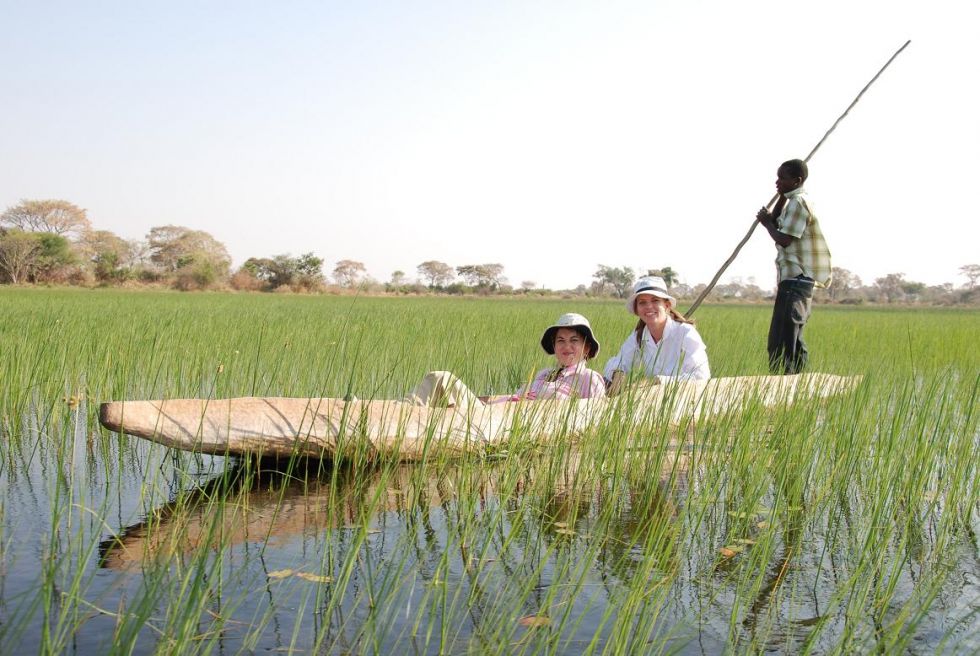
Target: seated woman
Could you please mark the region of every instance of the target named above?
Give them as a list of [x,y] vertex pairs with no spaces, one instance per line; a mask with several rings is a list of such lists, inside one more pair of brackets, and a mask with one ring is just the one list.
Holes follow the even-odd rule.
[[[626,303],[628,309],[639,318],[635,331],[626,339],[618,353],[609,360],[604,370],[604,376],[613,391],[617,386],[611,384],[635,368],[650,377],[674,377],[688,379],[706,379],[711,377],[705,343],[692,323],[674,310],[675,299],[668,293],[664,279],[653,276],[638,279]],[[617,378],[616,372],[621,372]]]
[[428,373],[417,387],[404,400],[417,405],[458,407],[465,408],[479,404],[524,400],[605,397],[605,382],[599,373],[588,368],[587,361],[598,354],[600,345],[594,336],[589,322],[584,316],[573,313],[561,315],[556,323],[546,329],[541,337],[541,345],[545,352],[556,357],[556,365],[539,371],[529,384],[513,394],[496,397],[476,397],[452,372],[438,371]]

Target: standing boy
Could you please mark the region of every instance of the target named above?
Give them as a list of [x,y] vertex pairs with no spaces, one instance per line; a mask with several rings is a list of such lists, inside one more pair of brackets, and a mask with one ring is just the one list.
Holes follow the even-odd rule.
[[815,284],[822,287],[830,283],[831,275],[831,256],[803,185],[808,176],[808,169],[805,161],[794,159],[783,163],[777,171],[776,187],[780,196],[771,214],[765,207],[757,213],[757,220],[766,228],[776,245],[777,253],[776,262],[778,277],[778,287],[768,337],[769,369],[774,373],[794,374],[802,372],[807,364],[808,352],[801,334],[810,314],[813,288]]

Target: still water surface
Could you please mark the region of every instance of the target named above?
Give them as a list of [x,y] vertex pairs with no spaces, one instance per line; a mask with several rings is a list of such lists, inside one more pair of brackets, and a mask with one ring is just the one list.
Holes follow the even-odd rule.
[[[750,583],[740,566],[767,532],[771,508],[727,507],[723,490],[706,490],[689,448],[679,448],[644,477],[594,476],[586,487],[576,483],[584,463],[568,453],[557,463],[541,455],[515,463],[486,461],[368,467],[255,463],[174,453],[139,440],[101,434],[86,425],[84,403],[70,424],[51,430],[27,422],[6,451],[1,471],[3,584],[0,590],[0,652],[33,653],[41,649],[82,654],[106,653],[115,646],[138,653],[196,649],[225,653],[567,653],[597,652],[715,654],[731,648],[789,653],[838,645],[842,635],[853,635],[860,652],[874,649],[876,624],[897,621],[917,595],[935,594],[906,651],[963,653],[980,649],[977,629],[980,586],[977,545],[978,517],[946,551],[943,582],[925,592],[918,586],[926,566],[916,554],[931,552],[935,539],[928,514],[905,543],[888,545],[880,566],[894,569],[890,607],[855,611],[873,601],[840,594],[859,569],[853,552],[860,550],[856,500],[844,494],[821,521],[785,519],[768,557]],[[722,543],[739,550],[731,557],[719,554]]]

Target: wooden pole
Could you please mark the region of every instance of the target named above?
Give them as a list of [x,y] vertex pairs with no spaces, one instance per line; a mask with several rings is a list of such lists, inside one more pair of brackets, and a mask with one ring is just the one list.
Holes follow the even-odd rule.
[[[844,112],[837,119],[803,161],[808,162],[838,125],[848,114],[867,90],[893,61],[912,41],[907,40],[891,57],[857,95]],[[704,299],[712,290],[724,272],[736,258],[741,249],[750,239],[758,223],[757,219],[753,221],[749,230],[736,247],[734,251],[718,271],[706,287],[687,311],[684,316],[690,318]],[[767,208],[771,209],[779,196],[777,192],[767,204]]]

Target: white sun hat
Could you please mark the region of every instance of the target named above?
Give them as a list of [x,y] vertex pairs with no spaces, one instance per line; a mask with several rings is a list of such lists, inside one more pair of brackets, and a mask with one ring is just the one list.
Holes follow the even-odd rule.
[[599,353],[600,345],[594,336],[588,319],[582,315],[575,313],[567,313],[560,316],[556,322],[545,330],[541,339],[541,345],[545,352],[550,355],[554,355],[554,344],[555,334],[559,328],[567,328],[580,327],[584,328],[587,334],[586,341],[591,347],[591,354],[586,356],[586,360],[594,357]]
[[635,303],[638,296],[643,295],[649,295],[666,300],[672,308],[675,303],[675,298],[668,293],[666,284],[662,277],[654,276],[648,276],[638,279],[634,285],[631,293],[626,302],[626,306],[631,313],[636,314]]

